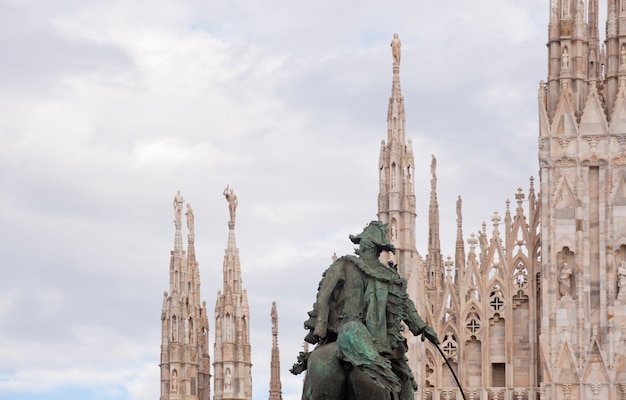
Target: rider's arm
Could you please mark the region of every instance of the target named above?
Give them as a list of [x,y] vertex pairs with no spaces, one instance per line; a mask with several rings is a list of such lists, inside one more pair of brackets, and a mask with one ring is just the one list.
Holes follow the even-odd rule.
[[416,309],[415,305],[411,299],[407,297],[404,303],[404,311],[406,318],[404,321],[407,325],[410,331],[416,336],[421,335],[427,325],[425,323],[421,318],[418,313]]

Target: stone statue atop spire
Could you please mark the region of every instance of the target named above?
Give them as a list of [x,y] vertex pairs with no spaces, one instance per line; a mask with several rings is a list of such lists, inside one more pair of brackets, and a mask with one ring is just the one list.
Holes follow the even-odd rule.
[[401,42],[397,33],[394,33],[394,36],[391,42],[392,54],[394,62],[394,67],[399,67],[399,66],[401,59]]
[[192,238],[194,235],[194,219],[193,210],[190,203],[187,203],[187,210],[185,214],[186,216],[187,221],[187,225],[189,232],[189,234]]
[[234,193],[233,189],[231,189],[228,184],[223,193],[229,205],[230,220],[229,221],[229,228],[233,229],[235,224],[236,213],[236,209],[238,205],[237,197]]
[[437,178],[436,172],[437,164],[437,160],[435,156],[431,154],[432,159],[431,160],[431,176],[432,174],[431,183],[431,188],[433,192],[436,188]]
[[435,156],[433,155],[431,155],[431,174],[433,178],[436,178],[436,172],[437,160]]
[[176,195],[174,199],[173,205],[175,213],[175,220],[174,220],[176,228],[181,228],[182,222],[182,212],[184,201],[184,197],[180,194],[180,190],[178,190]]
[[271,314],[272,328],[272,334],[275,335],[278,333],[278,328],[277,326],[278,322],[278,318],[276,306],[276,301],[272,302]]

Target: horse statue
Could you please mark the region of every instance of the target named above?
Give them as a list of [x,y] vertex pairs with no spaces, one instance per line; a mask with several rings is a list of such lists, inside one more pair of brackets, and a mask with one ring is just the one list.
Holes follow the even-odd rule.
[[[392,394],[400,390],[400,381],[391,370],[389,361],[380,356],[374,348],[374,352],[369,351],[352,353],[353,351],[363,347],[357,343],[367,336],[363,331],[366,327],[353,321],[347,323],[335,342],[319,345],[309,354],[307,362],[307,370],[302,397],[303,400],[340,399],[348,399],[352,400],[371,399],[389,400],[393,399]],[[350,360],[357,361],[354,365]]]
[[387,234],[386,225],[378,221],[371,221],[359,236],[350,235],[350,240],[360,247],[354,251],[358,256],[350,255],[338,258],[324,273],[318,289],[317,299],[304,326],[309,332],[304,340],[317,346],[312,352],[300,353],[298,361],[290,371],[295,374],[307,371],[302,400],[412,400],[417,387],[405,356],[407,349],[406,339],[402,335],[404,321],[414,335],[422,335],[434,343],[439,343],[435,332],[421,320],[406,290],[406,281],[402,279],[393,263],[386,266],[378,260],[382,251],[395,252],[395,248],[386,238]]

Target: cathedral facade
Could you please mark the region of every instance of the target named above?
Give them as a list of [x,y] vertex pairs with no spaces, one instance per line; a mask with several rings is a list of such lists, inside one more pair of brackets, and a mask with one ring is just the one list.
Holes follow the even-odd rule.
[[[399,68],[399,41],[391,44],[394,54],[392,93],[389,103],[387,142],[382,142],[379,160],[378,219],[389,224],[389,238],[399,250],[397,258],[423,319],[438,332],[442,350],[463,386],[467,399],[626,399],[626,0],[608,0],[605,43],[600,45],[597,0],[550,0],[550,20],[548,30],[548,79],[539,86],[539,183],[531,178],[526,191],[518,189],[501,214],[495,212],[477,235],[463,236],[461,197],[457,201],[457,233],[454,255],[445,259],[441,254],[437,192],[436,158],[432,158],[427,253],[423,258],[414,247],[415,201],[412,172],[414,164],[411,142],[405,138],[404,101],[400,91]],[[450,369],[433,345],[410,338],[409,360],[420,387],[416,399],[459,399],[460,393]]]

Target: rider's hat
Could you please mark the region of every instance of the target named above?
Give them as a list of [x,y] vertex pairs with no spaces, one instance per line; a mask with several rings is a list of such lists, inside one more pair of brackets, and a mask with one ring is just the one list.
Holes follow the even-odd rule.
[[356,244],[360,244],[362,239],[368,240],[377,246],[380,250],[389,251],[393,252],[395,255],[395,248],[393,244],[387,240],[387,225],[379,221],[371,221],[364,229],[362,233],[358,235],[348,235],[351,241]]

